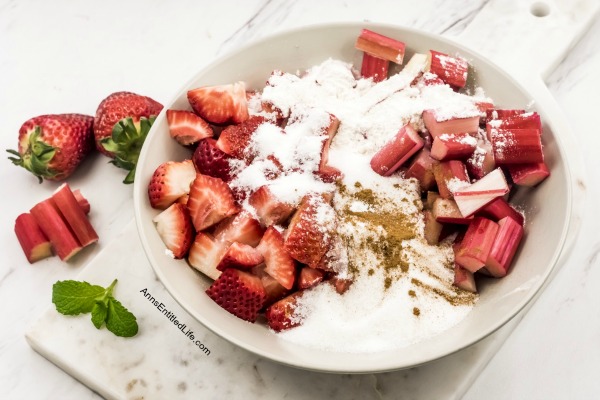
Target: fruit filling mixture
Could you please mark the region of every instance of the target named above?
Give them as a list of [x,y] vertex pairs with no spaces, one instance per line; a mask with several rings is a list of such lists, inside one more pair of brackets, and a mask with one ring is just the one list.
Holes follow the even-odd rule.
[[550,175],[542,153],[540,118],[534,111],[497,109],[481,88],[466,90],[469,65],[464,59],[432,50],[425,54],[414,54],[398,73],[388,74],[390,63],[403,64],[405,43],[364,29],[355,44],[364,54],[360,73],[350,63],[329,59],[297,75],[274,70],[261,92],[247,92],[243,83],[196,88],[187,93],[193,111],[167,110],[170,136],[195,150],[190,160],[165,162],[153,174],[148,191],[151,205],[163,211],[154,218],[169,257],[185,258],[190,265],[214,281],[205,293],[229,313],[251,322],[263,320],[282,338],[311,347],[343,352],[376,352],[406,346],[449,329],[465,317],[477,301],[476,276],[505,277],[523,236],[524,217],[506,201],[512,186],[535,186]]

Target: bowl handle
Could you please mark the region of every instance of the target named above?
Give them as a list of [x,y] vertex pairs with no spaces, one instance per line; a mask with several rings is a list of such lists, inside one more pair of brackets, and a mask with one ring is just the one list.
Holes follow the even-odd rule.
[[475,49],[518,78],[524,73],[530,76],[541,75],[544,80],[562,60],[570,49],[586,31],[595,19],[600,7],[598,0],[538,0],[534,1],[512,0],[490,0],[482,9],[473,20],[457,38],[458,42]]

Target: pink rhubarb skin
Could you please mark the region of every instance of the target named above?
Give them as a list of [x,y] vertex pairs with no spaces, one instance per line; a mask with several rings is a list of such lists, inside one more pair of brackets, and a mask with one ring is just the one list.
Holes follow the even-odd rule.
[[490,203],[480,210],[478,214],[479,214],[495,221],[499,221],[505,217],[510,217],[521,225],[525,224],[524,223],[524,216],[515,209],[503,198],[499,197]]
[[446,83],[455,88],[461,88],[465,86],[468,74],[468,65],[467,61],[461,58],[449,56],[449,55],[436,51],[430,50],[428,57],[428,67],[426,68],[426,72],[430,72],[436,75]]
[[477,271],[483,267],[487,261],[499,227],[497,223],[491,220],[481,217],[475,217],[467,229],[464,237],[457,249],[455,255],[455,261],[464,268],[473,273]]
[[433,172],[440,196],[447,199],[453,198],[453,194],[448,186],[449,182],[455,179],[466,183],[464,184],[467,185],[471,183],[464,163],[458,160],[451,160],[449,161],[441,162],[433,166]]
[[437,136],[434,138],[431,150],[431,157],[440,161],[445,161],[455,159],[464,159],[472,155],[476,147],[476,140],[466,133],[459,133],[455,134],[444,134]]
[[546,164],[543,161],[542,163],[526,164],[514,164],[507,167],[512,180],[516,185],[521,186],[532,187],[537,185],[550,176],[550,172]]
[[527,111],[523,109],[488,109],[486,111],[485,124],[492,120],[501,120],[509,118],[515,116],[523,114]]
[[439,196],[433,203],[432,209],[432,213],[436,221],[443,224],[450,224],[469,225],[473,220],[472,216],[468,217],[464,217],[460,211],[455,201],[451,199],[445,199]]
[[77,201],[82,209],[86,215],[90,213],[91,209],[90,203],[89,202],[83,195],[79,189],[73,190],[73,194],[77,200]]
[[84,247],[98,241],[98,236],[76,198],[67,183],[65,183],[58,188],[56,192],[52,195],[52,199],[71,230],[75,235],[79,243]]
[[33,216],[44,233],[49,239],[54,249],[61,260],[67,261],[83,248],[59,212],[52,198],[49,198],[35,205],[30,211]]
[[436,183],[433,171],[433,166],[439,162],[430,157],[430,151],[423,147],[414,157],[404,175],[405,178],[414,178],[418,180],[422,191],[427,191],[432,189],[435,187]]
[[389,142],[374,155],[370,163],[372,169],[377,173],[383,176],[388,176],[392,174],[410,158],[414,154],[424,146],[424,141],[413,128],[405,124],[399,131],[391,141]]
[[454,285],[462,289],[473,293],[477,293],[477,290],[475,281],[474,274],[468,270],[462,267],[458,263],[454,263]]
[[511,112],[519,111],[521,110],[506,110],[507,112],[501,118],[498,114],[497,118],[493,118],[493,113],[491,118],[486,124],[486,129],[489,135],[490,129],[537,129],[540,134],[542,133],[542,124],[540,115],[536,112],[532,112],[528,113],[524,112],[511,114]]
[[28,260],[31,264],[52,255],[52,248],[49,240],[40,228],[34,217],[28,213],[23,213],[16,218],[14,230],[23,251]]
[[500,165],[513,164],[536,163],[542,163],[544,160],[540,134],[538,129],[492,129],[489,134],[496,163]]
[[499,167],[471,185],[454,193],[453,195],[457,205],[461,212],[466,217],[472,215],[497,198],[503,196],[509,192],[509,187],[502,170]]
[[393,62],[398,64],[402,64],[405,51],[405,44],[402,42],[374,32],[367,29],[363,29],[357,39],[355,44],[355,48],[376,57]]
[[475,150],[472,156],[467,159],[465,163],[470,177],[474,179],[480,179],[492,171],[497,167],[494,159],[492,147],[488,142],[484,144],[478,144],[479,148]]
[[363,56],[361,68],[361,76],[364,78],[372,78],[373,82],[380,82],[386,79],[388,75],[389,61],[369,54],[365,52]]
[[434,139],[438,136],[445,133],[449,134],[466,133],[476,134],[479,128],[479,121],[480,117],[477,115],[472,117],[458,118],[454,118],[446,120],[438,120],[434,110],[425,110],[422,115],[425,126]]
[[520,224],[509,217],[505,217],[498,222],[499,228],[486,262],[486,269],[492,277],[502,277],[507,274],[519,245],[523,236],[523,228]]

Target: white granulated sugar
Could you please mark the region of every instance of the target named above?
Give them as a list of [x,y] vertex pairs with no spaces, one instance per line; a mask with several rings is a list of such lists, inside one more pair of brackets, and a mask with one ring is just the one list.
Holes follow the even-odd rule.
[[443,141],[456,139],[458,135],[459,138],[458,143],[467,145],[476,146],[478,142],[477,138],[473,136],[469,135],[460,135],[444,133],[440,135],[439,134],[439,139]]
[[[263,91],[251,99],[250,114],[261,115],[261,104],[268,104],[288,120],[284,130],[266,122],[254,133],[249,151],[256,158],[232,181],[232,186],[249,192],[267,184],[274,195],[285,202],[297,204],[305,194],[335,192],[336,185],[322,182],[314,172],[318,170],[325,130],[333,114],[341,123],[329,149],[328,165],[344,173],[333,199],[333,208],[322,202],[317,207],[316,220],[334,234],[331,247],[325,255],[333,260],[329,267],[338,273],[338,278],[353,278],[353,283],[343,295],[337,294],[332,284],[321,284],[305,291],[296,308],[301,326],[278,333],[282,338],[310,347],[346,352],[376,352],[402,347],[435,335],[456,325],[472,308],[477,296],[453,287],[453,254],[450,245],[430,246],[424,241],[421,194],[418,182],[404,179],[398,174],[383,178],[372,170],[369,160],[407,123],[418,129],[423,126],[422,112],[433,108],[439,118],[479,116],[478,99],[455,92],[447,85],[410,85],[424,71],[427,56],[415,54],[400,73],[376,84],[370,79],[355,79],[351,64],[329,59],[300,75],[274,72]],[[278,169],[273,157],[279,162],[282,171],[267,179],[259,175]]]
[[462,180],[455,177],[454,177],[447,182],[447,186],[448,190],[452,193],[454,193],[463,189],[471,185],[469,184],[471,183]]

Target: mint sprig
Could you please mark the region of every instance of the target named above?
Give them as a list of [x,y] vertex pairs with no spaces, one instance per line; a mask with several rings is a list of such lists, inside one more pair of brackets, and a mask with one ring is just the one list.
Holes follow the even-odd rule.
[[106,324],[107,329],[117,336],[126,337],[131,337],[137,334],[138,328],[135,316],[117,300],[112,295],[113,289],[117,282],[117,278],[106,288],[96,285],[92,285],[87,282],[70,280],[57,282],[53,285],[52,296],[52,301],[55,305],[58,312],[65,315],[76,315],[84,313],[91,313],[91,318],[92,322],[97,329],[101,328],[103,324]]

